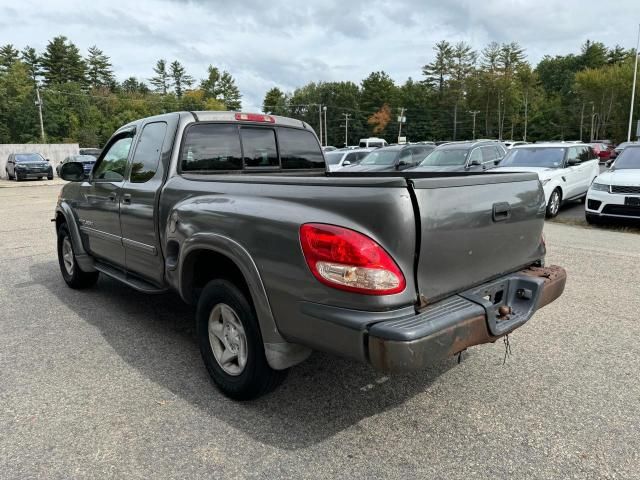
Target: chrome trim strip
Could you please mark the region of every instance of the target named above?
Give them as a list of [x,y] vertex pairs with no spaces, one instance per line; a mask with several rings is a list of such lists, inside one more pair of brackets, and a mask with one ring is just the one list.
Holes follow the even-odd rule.
[[123,245],[127,248],[131,248],[150,255],[155,256],[157,255],[157,250],[155,246],[150,245],[130,239],[122,237],[122,241]]
[[122,237],[102,231],[90,227],[84,226],[80,226],[80,231],[88,235],[122,245]]

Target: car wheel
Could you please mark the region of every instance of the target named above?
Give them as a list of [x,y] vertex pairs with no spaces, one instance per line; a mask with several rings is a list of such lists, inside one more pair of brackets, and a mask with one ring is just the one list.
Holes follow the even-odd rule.
[[53,178],[54,178],[52,173],[47,176],[47,180],[53,180]]
[[62,276],[68,286],[74,289],[83,289],[93,286],[97,281],[99,276],[99,272],[85,272],[80,269],[75,258],[73,250],[73,246],[67,225],[63,223],[58,230],[57,248],[59,264]]
[[224,280],[212,280],[203,289],[198,301],[196,320],[198,342],[205,365],[214,382],[225,395],[237,400],[246,400],[258,397],[275,389],[286,378],[287,370],[274,370],[267,363],[262,339],[256,315],[246,295],[231,282]]
[[19,176],[17,171],[14,171],[14,179],[17,183],[18,182],[21,180]]
[[551,194],[547,205],[546,212],[546,218],[554,218],[558,213],[560,208],[562,197],[559,189],[555,189]]
[[595,225],[600,223],[600,219],[599,216],[593,214],[587,213],[585,213],[585,218],[587,223],[591,225]]

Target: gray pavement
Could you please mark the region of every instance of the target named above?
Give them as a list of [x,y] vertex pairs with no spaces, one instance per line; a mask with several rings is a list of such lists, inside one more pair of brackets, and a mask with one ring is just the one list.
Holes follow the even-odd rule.
[[66,288],[58,271],[51,218],[59,186],[39,186],[32,188],[1,188],[0,264],[0,479],[48,478],[414,478],[479,479],[640,478],[640,321],[640,284],[636,281],[640,259],[640,235],[547,223],[548,262],[565,266],[570,274],[565,294],[510,337],[513,354],[503,366],[504,343],[471,348],[459,366],[453,358],[418,374],[386,376],[354,362],[318,353],[291,371],[284,385],[270,396],[248,403],[234,403],[218,393],[209,380],[194,340],[193,313],[176,295],[146,296],[103,277],[95,288],[80,293]]

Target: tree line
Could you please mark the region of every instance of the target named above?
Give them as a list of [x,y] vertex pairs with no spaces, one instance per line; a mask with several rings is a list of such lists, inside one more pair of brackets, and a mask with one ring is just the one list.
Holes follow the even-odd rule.
[[152,75],[147,80],[130,77],[120,82],[116,81],[110,57],[96,46],[91,46],[84,57],[76,45],[63,36],[58,36],[49,41],[43,52],[37,52],[35,48],[26,45],[20,52],[13,44],[0,45],[0,143],[29,143],[43,141],[38,118],[38,94],[42,105],[45,142],[77,142],[82,146],[101,146],[119,126],[142,117],[173,111],[188,110],[240,110],[242,97],[231,74],[212,65],[208,66],[206,78],[196,81],[178,60],[170,61],[159,59],[151,71]]
[[[311,82],[289,93],[275,87],[266,92],[263,102],[264,112],[292,116],[307,121],[318,131],[321,106],[327,106],[327,131],[329,144],[344,145],[346,116],[349,122],[349,144],[357,143],[358,138],[375,134],[395,142],[398,137],[400,114],[406,119],[401,131],[411,140],[456,140],[478,138],[541,140],[573,140],[610,139],[614,141],[626,141],[635,52],[616,45],[610,49],[600,42],[585,41],[578,53],[544,57],[534,68],[527,59],[525,49],[515,42],[499,44],[493,41],[478,52],[465,42],[453,43],[444,40],[434,44],[434,60],[422,67],[422,78],[398,84],[384,71],[373,72],[360,82]],[[636,105],[635,119],[639,110]]]

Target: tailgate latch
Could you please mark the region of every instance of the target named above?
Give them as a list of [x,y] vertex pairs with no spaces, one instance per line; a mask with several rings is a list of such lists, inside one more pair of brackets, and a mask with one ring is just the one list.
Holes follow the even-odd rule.
[[493,212],[492,216],[494,222],[503,221],[509,219],[511,214],[511,207],[509,203],[505,202],[501,202],[493,204]]

